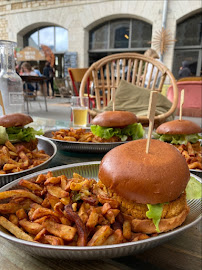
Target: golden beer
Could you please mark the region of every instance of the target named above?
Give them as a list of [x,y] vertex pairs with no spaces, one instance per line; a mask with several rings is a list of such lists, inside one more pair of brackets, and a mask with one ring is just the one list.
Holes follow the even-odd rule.
[[74,107],[72,108],[73,114],[73,125],[76,126],[83,126],[83,127],[87,125],[87,108],[85,107]]

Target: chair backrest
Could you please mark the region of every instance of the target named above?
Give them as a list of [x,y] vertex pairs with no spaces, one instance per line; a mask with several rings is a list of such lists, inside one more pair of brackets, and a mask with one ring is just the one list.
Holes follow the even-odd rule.
[[[113,91],[116,91],[117,88],[121,79],[144,88],[152,90],[157,90],[161,92],[165,81],[167,76],[173,88],[174,96],[173,103],[169,111],[161,115],[155,116],[155,120],[163,121],[172,114],[175,110],[177,106],[178,100],[178,91],[176,83],[176,80],[173,75],[167,67],[159,61],[141,54],[135,53],[122,53],[118,54],[114,54],[103,58],[94,63],[89,67],[82,80],[80,88],[80,96],[83,96],[85,87],[86,81],[91,73],[93,77],[93,82],[96,99],[96,106],[98,110],[102,110],[108,103],[111,99]],[[142,116],[138,118],[140,122],[148,121],[147,116]]]
[[[182,110],[182,115],[184,116],[197,117],[202,117],[202,80],[200,81],[183,81],[177,82],[178,89],[179,93],[179,97],[180,95],[182,90],[184,89],[184,102]],[[173,96],[173,87],[172,85],[168,88],[167,93],[167,95],[168,99],[172,102],[174,97]],[[179,114],[180,100],[180,98],[177,105],[178,110],[176,114]]]
[[[77,97],[79,94],[79,87],[85,73],[87,72],[88,68],[68,68],[68,72],[71,79],[74,92],[74,93]],[[89,80],[93,79],[92,78],[92,73],[91,75],[90,73],[88,81]],[[89,81],[87,83],[89,88]]]

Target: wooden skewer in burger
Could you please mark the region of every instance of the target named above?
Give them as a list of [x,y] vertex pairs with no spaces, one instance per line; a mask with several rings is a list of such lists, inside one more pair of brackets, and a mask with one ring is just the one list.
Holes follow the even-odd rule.
[[0,91],[0,104],[2,108],[3,115],[5,115],[5,109],[2,96],[1,89]]
[[[189,208],[186,199],[185,189],[190,178],[190,173],[185,160],[177,149],[171,145],[160,141],[151,139],[151,131],[147,139],[132,141],[114,148],[105,155],[101,162],[98,175],[100,187],[111,197],[119,201],[120,205],[120,209],[125,218],[131,221],[132,231],[150,234],[170,231],[179,226],[184,222],[189,212]],[[153,125],[154,117],[156,93],[152,92],[150,99],[151,102],[149,116],[150,124],[150,130]],[[154,98],[154,103],[152,103],[152,98]]]

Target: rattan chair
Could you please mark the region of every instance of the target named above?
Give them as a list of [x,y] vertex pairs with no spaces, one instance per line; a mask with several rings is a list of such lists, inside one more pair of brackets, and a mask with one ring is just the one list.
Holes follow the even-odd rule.
[[[113,54],[105,57],[95,62],[89,67],[84,76],[82,80],[79,95],[84,97],[86,81],[91,73],[93,77],[93,83],[96,99],[96,108],[99,110],[103,110],[107,105],[111,99],[113,91],[117,91],[116,90],[119,84],[120,80],[125,80],[135,85],[143,87],[147,89],[153,90],[157,90],[161,92],[165,81],[168,76],[168,78],[170,83],[173,87],[174,96],[172,105],[169,111],[160,115],[155,116],[155,121],[161,123],[172,114],[174,113],[177,106],[178,100],[178,90],[176,80],[170,70],[164,65],[160,62],[152,58],[136,53],[122,53],[118,54]],[[144,124],[148,124],[148,120],[147,115],[138,117],[138,121]],[[97,114],[94,110],[89,110],[90,115],[93,117]],[[148,78],[148,64],[152,65],[151,71]],[[149,77],[147,86],[145,86],[146,75],[148,79]],[[158,77],[160,72],[160,78]]]

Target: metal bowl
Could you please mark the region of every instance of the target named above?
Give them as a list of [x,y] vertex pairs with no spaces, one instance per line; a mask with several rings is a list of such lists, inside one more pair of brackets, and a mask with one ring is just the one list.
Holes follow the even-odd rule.
[[22,171],[14,173],[4,174],[6,175],[0,175],[0,187],[9,183],[16,179],[31,173],[47,168],[50,162],[56,154],[57,150],[57,146],[51,141],[46,138],[44,138],[41,136],[36,136],[38,140],[38,149],[40,150],[44,150],[46,154],[47,154],[51,157],[48,160],[41,164],[35,167]]
[[54,139],[52,137],[52,133],[53,131],[55,132],[59,130],[54,130],[49,130],[45,132],[43,136],[53,141],[57,146],[58,150],[66,151],[71,152],[76,152],[95,153],[105,153],[109,151],[113,148],[127,142],[119,142],[101,143],[85,142],[69,141],[65,141]]
[[[37,255],[45,257],[49,257],[59,259],[79,260],[86,259],[94,259],[111,258],[129,255],[130,254],[134,254],[161,244],[166,241],[167,241],[188,229],[195,224],[200,221],[201,217],[201,200],[189,200],[188,204],[190,208],[190,212],[187,217],[183,225],[170,232],[164,233],[155,237],[139,241],[105,246],[86,247],[64,246],[54,246],[26,241],[18,239],[7,232],[2,228],[0,228],[0,236],[8,240],[19,249],[21,249],[33,255]],[[80,174],[85,177],[97,179],[98,175],[99,166],[100,162],[95,162],[79,163],[52,168],[26,176],[24,179],[30,179],[42,173],[44,174],[49,171],[53,172],[54,176],[58,176],[64,173],[68,178],[72,176],[73,172],[76,172]],[[0,192],[7,190],[16,188],[19,181],[18,179],[0,189]],[[192,175],[200,182],[202,181],[199,177]]]

